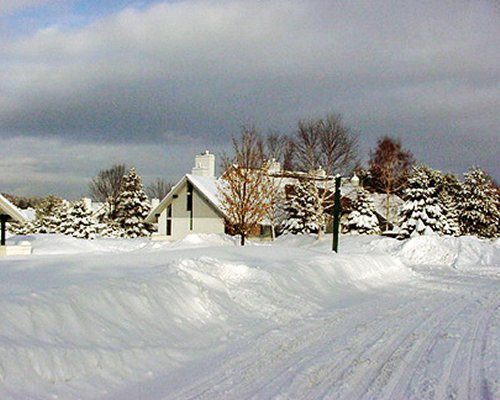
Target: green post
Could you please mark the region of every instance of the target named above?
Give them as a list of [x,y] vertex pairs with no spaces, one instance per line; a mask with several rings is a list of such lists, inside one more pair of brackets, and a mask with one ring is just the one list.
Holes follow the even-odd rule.
[[341,198],[340,191],[341,181],[341,177],[337,176],[335,179],[334,207],[333,210],[333,244],[332,248],[334,252],[338,253],[339,230],[340,220],[341,206],[340,202]]

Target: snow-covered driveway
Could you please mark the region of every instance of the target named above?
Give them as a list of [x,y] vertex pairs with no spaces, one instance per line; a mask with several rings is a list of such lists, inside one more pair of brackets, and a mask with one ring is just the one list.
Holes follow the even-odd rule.
[[343,238],[340,255],[330,254],[328,239],[320,243],[311,238],[285,238],[272,245],[240,248],[227,239],[193,237],[178,244],[154,244],[136,241],[126,246],[117,241],[98,241],[81,249],[76,241],[63,242],[67,255],[55,254],[53,243],[67,238],[35,239],[33,257],[0,261],[0,398],[171,399],[496,399],[500,399],[500,273],[498,244],[469,238],[418,238],[403,242],[379,238],[355,237]]

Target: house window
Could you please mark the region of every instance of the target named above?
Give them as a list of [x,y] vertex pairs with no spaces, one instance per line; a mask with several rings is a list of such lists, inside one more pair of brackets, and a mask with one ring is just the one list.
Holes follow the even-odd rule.
[[167,208],[166,228],[166,234],[167,236],[171,236],[172,232],[172,205],[169,205]]
[[193,187],[191,183],[189,181],[187,184],[187,211],[192,211],[193,201]]
[[187,184],[187,210],[189,213],[189,229],[193,231],[193,186],[189,181]]

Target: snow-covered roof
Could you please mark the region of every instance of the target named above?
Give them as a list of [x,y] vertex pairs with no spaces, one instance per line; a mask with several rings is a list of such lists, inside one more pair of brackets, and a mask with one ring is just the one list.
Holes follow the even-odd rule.
[[6,215],[12,220],[19,222],[27,222],[27,218],[26,217],[21,211],[2,195],[0,193],[0,214],[5,215]]
[[218,182],[219,182],[216,178],[208,176],[199,176],[191,174],[187,174],[186,176],[189,181],[196,187],[207,200],[218,209],[222,212],[222,205],[218,195]]
[[24,214],[28,221],[34,221],[36,218],[36,211],[35,209],[30,207],[30,208],[23,209],[19,210]]
[[184,184],[189,181],[193,186],[214,208],[218,212],[223,216],[224,214],[220,200],[218,196],[218,181],[216,178],[209,176],[201,176],[190,174],[186,174],[170,191],[160,202],[156,207],[151,210],[146,219],[146,222],[154,222],[157,215],[161,213],[172,200],[174,195],[178,193]]
[[370,196],[373,202],[376,213],[377,213],[385,219],[392,223],[397,223],[399,209],[404,202],[399,196],[393,194],[389,196],[389,211],[390,215],[387,217],[386,203],[387,195],[382,193],[371,193]]

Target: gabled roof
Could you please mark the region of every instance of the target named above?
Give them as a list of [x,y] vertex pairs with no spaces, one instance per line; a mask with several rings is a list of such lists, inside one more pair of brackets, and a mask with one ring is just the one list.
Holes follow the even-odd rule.
[[151,223],[155,221],[156,215],[160,214],[172,201],[174,197],[187,182],[190,182],[193,186],[207,201],[222,218],[225,216],[222,207],[221,202],[218,196],[218,181],[216,178],[208,176],[199,176],[190,174],[186,174],[170,191],[155,208],[151,210],[146,219],[146,221]]
[[219,181],[215,178],[206,176],[200,176],[188,174],[186,176],[188,180],[192,183],[194,187],[198,189],[201,194],[218,210],[222,211],[222,204],[219,198],[218,193],[218,185]]
[[0,193],[0,215],[7,215],[11,221],[12,220],[19,222],[26,222],[28,221],[26,217],[21,211],[2,195]]

